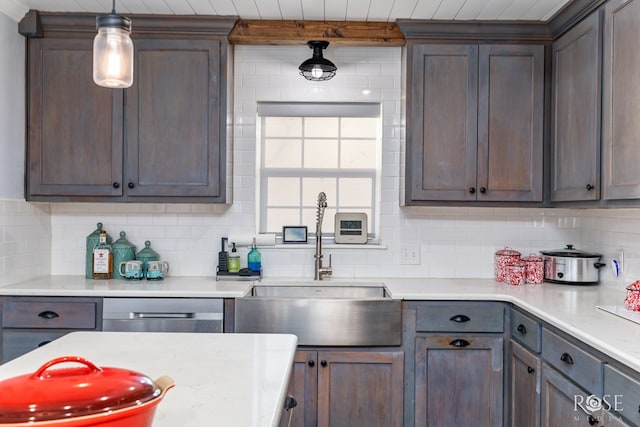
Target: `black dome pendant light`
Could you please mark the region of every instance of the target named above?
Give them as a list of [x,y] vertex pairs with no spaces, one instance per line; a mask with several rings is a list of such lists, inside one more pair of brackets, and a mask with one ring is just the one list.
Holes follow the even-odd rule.
[[308,41],[307,44],[313,51],[313,56],[305,61],[299,66],[300,74],[308,80],[315,81],[324,81],[329,80],[335,76],[337,68],[330,60],[326,59],[322,56],[322,51],[328,47],[329,42],[325,41]]

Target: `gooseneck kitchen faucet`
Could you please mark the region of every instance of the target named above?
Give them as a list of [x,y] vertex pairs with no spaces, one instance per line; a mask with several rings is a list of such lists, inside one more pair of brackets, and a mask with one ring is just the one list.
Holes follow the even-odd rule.
[[318,194],[316,221],[316,251],[314,256],[315,260],[315,271],[314,280],[322,280],[324,276],[328,276],[332,274],[331,259],[331,255],[329,255],[329,265],[325,267],[322,261],[323,257],[322,252],[322,225],[324,214],[327,204],[326,194],[323,191]]

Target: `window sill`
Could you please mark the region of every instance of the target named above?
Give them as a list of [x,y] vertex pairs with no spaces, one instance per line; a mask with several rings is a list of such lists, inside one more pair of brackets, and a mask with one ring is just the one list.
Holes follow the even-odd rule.
[[[328,249],[334,250],[335,249],[344,249],[385,250],[389,247],[380,243],[372,243],[374,242],[366,244],[340,244],[330,243],[332,244],[323,243],[322,248],[323,250]],[[294,243],[288,243],[284,244],[280,242],[273,246],[263,246],[265,247],[257,246],[261,249],[269,250],[270,249],[315,249],[315,243],[298,244]]]

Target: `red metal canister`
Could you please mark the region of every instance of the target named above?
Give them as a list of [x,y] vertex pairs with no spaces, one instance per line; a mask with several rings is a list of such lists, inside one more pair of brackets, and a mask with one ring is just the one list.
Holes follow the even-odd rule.
[[506,283],[512,285],[524,285],[525,283],[526,271],[524,262],[519,262],[513,265],[508,265],[505,267],[506,271]]
[[507,248],[496,251],[495,256],[495,274],[497,282],[506,282],[507,269],[506,268],[507,266],[516,264],[520,262],[521,253],[513,249]]
[[542,256],[532,254],[528,256],[523,258],[522,260],[525,264],[526,278],[526,283],[534,284],[538,284],[543,283],[544,277],[544,260]]

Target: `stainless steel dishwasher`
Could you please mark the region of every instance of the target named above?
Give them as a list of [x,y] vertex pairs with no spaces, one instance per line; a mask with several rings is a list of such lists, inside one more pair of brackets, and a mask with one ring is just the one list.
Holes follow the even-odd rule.
[[103,298],[103,331],[161,332],[185,332],[208,333],[223,333],[223,299],[201,298]]

